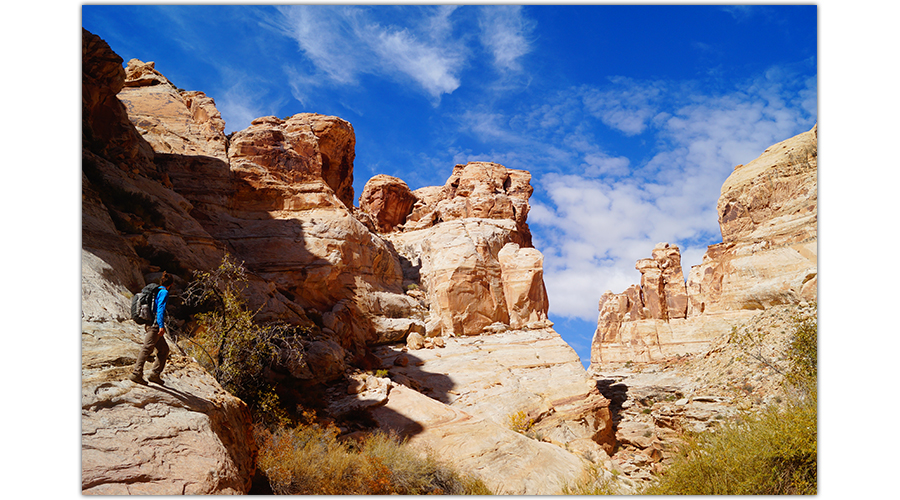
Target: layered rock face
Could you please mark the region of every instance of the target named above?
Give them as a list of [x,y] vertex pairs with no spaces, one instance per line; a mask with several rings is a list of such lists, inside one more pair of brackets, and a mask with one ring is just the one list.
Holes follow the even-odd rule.
[[724,183],[717,207],[723,242],[710,247],[701,264],[692,268],[688,282],[691,292],[690,307],[692,315],[713,312],[740,310],[761,310],[775,305],[817,300],[817,125],[809,131],[770,147],[760,157],[745,165],[739,165]]
[[115,97],[126,81],[122,61],[100,38],[83,30],[82,271],[82,491],[87,494],[202,494],[247,493],[255,468],[248,409],[242,401],[228,394],[198,364],[173,354],[165,375],[168,387],[142,386],[124,381],[139,350],[144,330],[130,321],[129,297],[145,284],[142,268],[150,272],[146,258],[159,259],[163,248],[179,248],[186,263],[215,259],[218,249],[209,235],[187,213],[191,204],[163,185],[156,169],[153,150],[129,122],[124,105]]
[[[479,335],[492,324],[499,323],[516,328],[547,326],[548,301],[542,278],[542,255],[531,247],[531,236],[527,224],[528,200],[533,190],[528,172],[510,169],[490,162],[471,162],[456,167],[444,186],[422,188],[412,192],[415,202],[408,213],[392,218],[394,231],[382,236],[391,243],[401,258],[405,284],[414,284],[424,289],[429,310],[428,335]],[[378,220],[380,213],[375,213],[367,203],[360,206]]]
[[598,325],[592,344],[591,364],[594,371],[604,362],[649,361],[705,349],[716,334],[746,320],[756,313],[777,305],[816,301],[817,294],[817,127],[809,131],[775,145],[749,164],[737,166],[723,185],[718,204],[719,222],[724,242],[709,247],[701,264],[693,267],[685,284],[677,246],[661,243],[654,248],[652,258],[639,260],[636,267],[642,274],[641,282],[618,294],[607,291],[600,299]]
[[[351,125],[340,118],[304,113],[283,120],[272,116],[259,118],[226,141],[223,125],[213,103],[203,93],[179,91],[153,69],[152,64],[134,60],[129,63],[129,74],[134,76],[120,94],[132,121],[156,152],[156,164],[174,190],[190,201],[190,215],[222,249],[244,263],[253,278],[248,293],[251,307],[260,308],[259,320],[279,319],[314,326],[307,313],[328,319],[327,324],[319,322],[343,349],[360,355],[373,340],[396,340],[397,332],[384,326],[376,304],[360,299],[373,290],[400,296],[392,301],[406,305],[403,314],[409,315],[416,303],[400,294],[401,273],[398,261],[387,245],[352,215],[352,169],[356,139]],[[214,268],[215,262],[203,262],[193,268]]]
[[[213,270],[228,253],[246,266],[250,282],[245,294],[259,321],[275,319],[309,327],[302,361],[278,369],[279,380],[328,384],[332,390],[349,380],[349,401],[334,405],[334,413],[368,407],[383,427],[403,432],[482,476],[499,491],[514,493],[555,493],[593,461],[605,467],[615,442],[606,399],[599,394],[572,349],[550,328],[541,254],[533,248],[527,222],[530,173],[483,161],[456,166],[445,185],[411,191],[401,180],[379,175],[368,182],[357,210],[351,205],[355,138],[352,126],[340,118],[304,113],[285,118],[259,117],[248,128],[228,136],[213,100],[201,92],[180,90],[150,64],[133,59],[126,68],[100,39],[85,32],[83,95],[83,229],[82,265],[83,488],[86,493],[246,493],[254,470],[247,406],[227,394],[194,362],[179,355],[176,343],[164,376],[168,386],[138,386],[124,380],[138,350],[141,330],[129,321],[129,298],[162,269],[177,275],[176,294],[194,270]],[[510,413],[526,413],[539,439],[508,430]],[[361,375],[360,368],[371,370],[387,366],[396,381]],[[378,344],[392,344],[375,357]]]

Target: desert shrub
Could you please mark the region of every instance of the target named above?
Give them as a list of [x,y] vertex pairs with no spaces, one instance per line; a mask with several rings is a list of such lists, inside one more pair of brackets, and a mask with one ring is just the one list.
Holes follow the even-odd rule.
[[713,432],[687,436],[672,465],[645,494],[730,495],[817,494],[817,322],[814,308],[811,315],[793,317],[794,330],[784,357],[787,366],[781,372],[790,386],[799,389],[776,405],[767,408],[758,414],[748,414],[738,421],[724,424]]
[[560,493],[562,495],[608,495],[615,496],[625,494],[616,485],[613,473],[606,472],[596,464],[588,465],[577,480],[572,483],[568,483],[564,484]]
[[259,324],[254,321],[256,312],[248,310],[242,294],[247,282],[246,270],[227,255],[216,270],[205,272],[195,272],[194,279],[185,290],[184,299],[189,306],[202,311],[194,314],[196,327],[186,351],[211,373],[224,388],[244,401],[266,420],[284,423],[287,417],[272,386],[264,376],[268,368],[278,365],[282,356],[288,355],[303,360],[304,348],[300,338],[307,333],[299,328],[280,323]]
[[474,494],[482,495],[491,493],[482,481],[461,475],[439,462],[430,455],[423,457],[392,437],[381,433],[368,435],[359,442],[340,442],[335,428],[316,425],[299,425],[293,428],[278,428],[274,431],[259,427],[254,430],[260,451],[258,465],[276,494],[326,495],[349,494],[361,495],[368,494],[447,494],[451,495]]
[[534,425],[535,421],[531,418],[523,411],[519,411],[508,415],[507,419],[511,430],[524,434],[528,433]]
[[761,414],[748,416],[744,421],[724,424],[715,431],[687,437],[686,442],[668,470],[662,475],[657,483],[647,490],[645,494],[682,495],[734,495],[817,494],[817,435],[815,402],[811,399],[796,400],[780,408],[771,406]]
[[800,389],[807,394],[815,397],[817,390],[817,318],[814,313],[806,317],[795,316],[793,320],[794,324],[794,332],[787,351],[786,356],[789,361],[789,367],[786,374],[787,381]]

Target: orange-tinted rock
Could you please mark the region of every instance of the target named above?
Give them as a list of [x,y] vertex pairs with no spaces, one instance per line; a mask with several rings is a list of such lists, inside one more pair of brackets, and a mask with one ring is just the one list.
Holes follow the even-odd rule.
[[377,175],[366,183],[360,198],[360,209],[372,216],[379,231],[384,232],[390,232],[397,226],[402,225],[412,210],[416,200],[406,183],[399,179],[385,175]]

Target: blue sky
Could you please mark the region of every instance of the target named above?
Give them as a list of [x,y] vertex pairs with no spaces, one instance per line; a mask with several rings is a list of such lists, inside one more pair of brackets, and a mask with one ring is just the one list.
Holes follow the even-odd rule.
[[534,189],[529,217],[535,246],[543,252],[551,316],[557,330],[587,364],[600,295],[606,290],[620,292],[640,279],[634,261],[648,257],[656,242],[672,242],[681,246],[685,273],[700,260],[707,246],[721,241],[715,208],[721,185],[736,165],[751,161],[770,145],[810,129],[818,121],[818,26],[816,5],[690,6],[671,5],[591,6],[346,6],[133,6],[83,5],[82,26],[106,40],[120,56],[156,62],[156,68],[180,88],[203,91],[216,100],[229,132],[245,128],[255,117],[312,112],[339,116],[353,124],[357,139],[354,187],[358,198],[366,181],[379,172],[399,177],[413,188],[444,184],[455,164],[481,159],[532,172]]

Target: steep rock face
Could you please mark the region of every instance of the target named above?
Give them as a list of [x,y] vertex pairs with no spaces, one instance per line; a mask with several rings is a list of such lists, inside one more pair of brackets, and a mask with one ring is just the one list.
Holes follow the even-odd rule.
[[537,325],[546,322],[549,306],[546,290],[543,279],[543,255],[535,248],[521,248],[517,243],[507,243],[498,254],[498,259],[501,269],[501,278],[506,304],[510,319],[510,328],[519,329],[532,325]]
[[[542,278],[542,257],[531,245],[531,236],[527,224],[528,200],[533,190],[528,172],[510,169],[494,163],[472,162],[456,166],[445,186],[422,188],[412,192],[417,201],[399,231],[384,235],[400,256],[405,284],[423,285],[430,312],[428,335],[477,335],[496,322],[509,326],[513,320],[518,328],[531,322],[536,329],[546,326],[547,297]],[[500,260],[501,251],[508,244],[516,245],[517,250],[509,247],[502,266]]]
[[759,310],[782,304],[795,304],[802,300],[815,301],[817,294],[817,125],[809,131],[770,147],[758,158],[748,164],[737,167],[723,185],[718,207],[719,220],[724,242],[710,247],[701,264],[690,271],[688,285],[691,290],[691,315],[736,310]]
[[126,81],[121,59],[98,37],[83,29],[82,270],[82,489],[87,494],[185,494],[247,493],[253,473],[253,450],[246,404],[228,394],[196,364],[174,354],[164,375],[169,387],[141,386],[124,381],[139,350],[143,330],[129,320],[130,295],[145,284],[144,271],[154,272],[153,262],[163,260],[166,247],[180,253],[183,262],[199,265],[222,255],[210,237],[188,214],[190,203],[160,183],[152,149],[129,122],[124,105],[115,97]]
[[654,250],[653,258],[638,261],[636,268],[642,272],[641,286],[633,286],[621,294],[607,292],[600,298],[598,324],[592,344],[592,371],[598,371],[601,362],[650,361],[701,350],[707,347],[711,338],[761,311],[777,305],[816,301],[817,294],[817,126],[810,131],[774,145],[749,164],[739,165],[723,185],[718,204],[719,222],[724,242],[709,247],[701,264],[693,267],[684,284],[677,247],[660,243]]
[[352,169],[355,141],[352,126],[340,118],[304,113],[283,120],[272,116],[258,118],[246,129],[225,138],[219,114],[211,100],[200,92],[185,92],[175,88],[148,63],[133,60],[128,67],[136,81],[128,80],[120,97],[127,105],[130,118],[156,150],[156,164],[175,190],[190,202],[190,215],[217,244],[240,261],[251,271],[250,307],[262,307],[259,320],[278,319],[312,326],[307,311],[331,321],[320,322],[343,348],[355,353],[364,352],[366,344],[395,337],[398,332],[369,309],[363,299],[370,290],[400,293],[400,264],[387,245],[352,215]]

